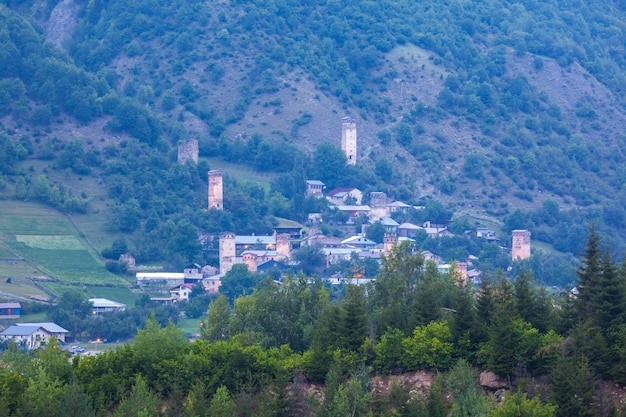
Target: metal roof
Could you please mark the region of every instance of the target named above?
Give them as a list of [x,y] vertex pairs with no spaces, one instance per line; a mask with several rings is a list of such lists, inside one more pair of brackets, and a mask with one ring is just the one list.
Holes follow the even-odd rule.
[[40,326],[21,326],[13,325],[0,333],[1,336],[26,336],[30,335],[34,333],[42,327]]
[[54,323],[50,322],[39,322],[37,323],[15,323],[16,326],[36,326],[44,328],[47,331],[51,333],[69,333],[69,331]]

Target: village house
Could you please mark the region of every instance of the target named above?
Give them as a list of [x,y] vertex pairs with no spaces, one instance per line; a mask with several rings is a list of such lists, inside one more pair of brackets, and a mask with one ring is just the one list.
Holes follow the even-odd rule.
[[183,284],[195,284],[201,281],[205,276],[212,275],[217,269],[208,265],[203,267],[197,264],[192,264],[184,268],[182,273],[176,272],[136,272],[137,285],[144,289],[148,289],[152,292],[159,292],[164,293],[168,292],[170,288]]
[[466,231],[465,232],[465,236],[470,237],[474,237],[478,238],[483,239],[490,242],[495,242],[499,241],[496,235],[496,232],[491,230],[487,228],[479,228],[481,227]]
[[356,188],[335,188],[327,193],[326,197],[330,203],[337,205],[356,205],[358,206],[362,204],[363,193]]
[[169,290],[170,296],[178,301],[188,301],[191,293],[195,285],[196,284],[181,284],[174,287]]
[[400,213],[408,213],[412,206],[407,204],[400,201],[395,201],[386,205],[387,210],[387,214]]
[[453,234],[448,231],[446,225],[442,224],[431,223],[430,221],[425,221],[422,226],[424,230],[425,230],[429,237],[434,238],[448,236],[453,236]]
[[390,217],[386,216],[380,219],[381,224],[385,227],[385,233],[390,233],[397,234],[399,223],[398,223]]
[[333,209],[344,212],[348,213],[348,219],[347,223],[351,224],[361,215],[365,217],[369,215],[371,208],[367,205],[338,205],[336,206],[332,206]]
[[9,302],[5,303],[0,303],[0,319],[10,319],[19,318],[21,314],[21,304],[16,302]]
[[399,237],[403,237],[416,238],[419,231],[424,230],[423,227],[418,226],[414,224],[405,222],[405,223],[400,224],[397,229],[397,232]]
[[17,323],[11,326],[0,333],[0,337],[4,340],[10,340],[22,346],[28,350],[32,350],[44,346],[47,342],[53,338],[57,339],[61,343],[65,343],[66,334],[70,332],[54,323],[48,322],[43,323]]
[[209,294],[217,294],[221,285],[221,279],[225,274],[216,274],[206,277],[202,280],[202,284],[205,290]]
[[326,267],[344,260],[350,260],[352,256],[352,253],[358,253],[360,251],[352,248],[321,248],[322,251],[326,257]]
[[306,180],[306,186],[305,197],[311,197],[320,198],[324,197],[323,192],[325,188],[325,184],[318,180]]
[[314,246],[334,248],[341,246],[341,239],[336,237],[331,237],[320,234],[317,234],[308,236],[301,241],[300,244],[301,247],[306,246]]
[[365,237],[360,235],[356,235],[346,239],[342,240],[341,243],[344,247],[357,248],[363,250],[368,249],[377,245],[377,243]]
[[289,259],[291,252],[291,244],[289,234],[274,234],[271,236],[237,236],[232,233],[224,233],[220,235],[219,251],[220,273],[225,274],[231,269],[233,265],[243,263],[247,265],[250,271],[256,272],[258,264],[271,260],[281,261]]

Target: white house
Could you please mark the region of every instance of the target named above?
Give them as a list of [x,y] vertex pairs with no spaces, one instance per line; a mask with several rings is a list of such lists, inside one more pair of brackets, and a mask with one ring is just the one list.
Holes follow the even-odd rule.
[[42,323],[17,323],[6,329],[0,333],[0,338],[13,341],[17,344],[22,344],[26,349],[30,350],[38,348],[45,345],[50,339],[55,338],[64,344],[66,334],[70,332],[54,323],[48,322]]

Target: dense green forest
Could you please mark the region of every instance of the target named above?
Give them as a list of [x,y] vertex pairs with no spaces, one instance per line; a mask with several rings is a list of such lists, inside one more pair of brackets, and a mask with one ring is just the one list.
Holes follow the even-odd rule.
[[[4,1],[0,7],[0,61],[7,64],[0,67],[0,190],[2,197],[45,202],[66,212],[106,214],[110,231],[119,234],[139,261],[167,263],[177,267],[190,261],[212,262],[210,253],[195,243],[195,236],[233,230],[239,233],[268,233],[279,217],[302,221],[308,213],[326,210],[322,203],[303,198],[304,180],[313,178],[323,180],[328,188],[351,185],[365,191],[386,191],[392,198],[418,204],[442,202],[461,226],[474,226],[462,213],[477,210],[503,222],[503,234],[520,227],[565,255],[537,254],[535,275],[547,283],[562,285],[572,282],[572,255],[580,253],[584,225],[593,220],[619,257],[624,251],[624,206],[623,97],[625,74],[623,55],[624,10],[621,4],[608,2],[484,2],[479,4],[390,1],[375,2],[289,1],[227,3],[126,1],[77,2],[65,17],[74,23],[60,43],[47,42],[60,2]],[[363,163],[348,167],[335,139],[325,127],[327,114],[293,101],[306,93],[305,81],[313,84],[313,102],[329,103],[335,117],[354,113],[363,129]],[[270,188],[226,175],[225,212],[203,212],[209,158],[247,166],[271,175]],[[510,266],[490,254],[493,248],[450,241],[423,241],[421,248],[440,251],[450,261],[460,254],[486,255],[484,266]],[[104,206],[96,204],[89,189],[69,188],[56,172],[68,177],[97,176],[109,199]],[[201,161],[196,165],[176,165],[175,144],[191,136],[199,139]],[[578,83],[591,83],[565,97],[549,89],[549,84],[567,84],[570,74],[579,74]],[[424,51],[425,59],[416,63],[410,55],[392,55],[404,47]],[[430,98],[409,86],[433,84]],[[398,82],[407,87],[405,96],[394,93]],[[272,114],[268,122],[254,119],[261,113]],[[44,161],[46,167],[33,169],[32,161]],[[526,59],[527,68],[516,62]]]
[[[285,416],[289,415],[356,416],[615,416],[624,415],[622,400],[611,397],[611,384],[626,382],[624,347],[626,303],[626,268],[614,262],[596,230],[591,227],[577,273],[577,291],[552,296],[532,283],[532,274],[524,270],[512,282],[498,274],[485,279],[479,289],[460,285],[455,272],[440,275],[435,267],[405,245],[396,246],[385,260],[376,281],[365,287],[348,284],[342,294],[332,292],[319,281],[302,276],[287,277],[280,285],[268,278],[260,282],[251,293],[238,295],[225,291],[210,304],[206,318],[202,321],[199,340],[189,342],[172,322],[164,326],[153,316],[137,334],[133,342],[94,356],[77,356],[68,362],[69,353],[54,343],[28,354],[15,345],[5,346],[0,371],[0,411],[7,416],[71,415],[82,416]],[[420,395],[410,383],[393,382],[386,391],[372,389],[376,380],[419,371],[431,371],[432,383]],[[478,386],[476,369],[487,369],[506,379],[503,403]]]

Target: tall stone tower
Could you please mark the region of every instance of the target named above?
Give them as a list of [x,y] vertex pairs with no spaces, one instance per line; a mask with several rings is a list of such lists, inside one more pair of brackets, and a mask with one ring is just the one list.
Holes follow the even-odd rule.
[[512,260],[522,260],[530,258],[531,238],[531,232],[527,230],[512,230]]
[[276,234],[275,238],[276,240],[276,247],[277,259],[282,260],[289,259],[290,255],[290,247],[289,234]]
[[227,273],[232,267],[235,263],[236,259],[235,233],[226,232],[219,235],[219,257],[220,273],[223,274]]
[[212,170],[208,172],[208,208],[209,210],[213,208],[220,210],[223,210],[223,185],[222,172],[218,170]]
[[398,242],[398,238],[396,233],[385,233],[383,239],[383,253],[384,255],[388,255],[392,249],[397,243]]
[[346,157],[348,165],[355,165],[357,157],[357,143],[356,120],[350,117],[344,117],[342,120],[342,133],[341,146],[344,153]]

